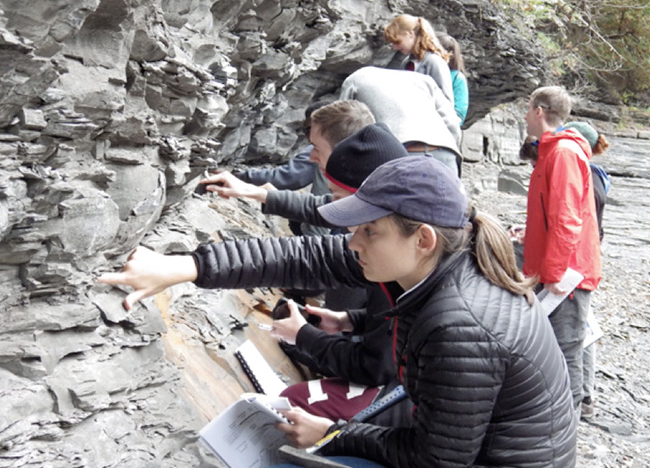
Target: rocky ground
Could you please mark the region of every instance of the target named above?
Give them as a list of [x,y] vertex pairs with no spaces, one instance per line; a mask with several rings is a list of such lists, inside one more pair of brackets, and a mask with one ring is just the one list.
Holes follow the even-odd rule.
[[[650,204],[648,197],[650,164],[638,139],[610,137],[612,145],[606,155],[598,157],[595,161],[605,166],[613,177],[612,187],[609,193],[604,218],[605,237],[602,246],[603,278],[593,298],[593,308],[605,335],[597,342],[597,357],[595,414],[591,422],[580,422],[578,444],[579,452],[578,467],[593,468],[650,467],[650,381],[647,373],[650,366],[650,353],[648,305],[650,301],[650,221],[647,215]],[[525,198],[520,194],[494,192],[496,167],[478,165],[467,167],[464,177],[471,195],[480,208],[496,214],[506,224],[523,222],[525,218]],[[523,166],[513,172],[524,182],[530,171],[528,167]]]

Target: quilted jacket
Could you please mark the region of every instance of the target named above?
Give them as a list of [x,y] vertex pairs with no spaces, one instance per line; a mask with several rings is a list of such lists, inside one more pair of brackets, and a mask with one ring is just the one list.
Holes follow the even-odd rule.
[[[340,434],[324,448],[325,454],[348,455],[370,459],[388,467],[473,467],[570,468],[575,466],[576,426],[566,366],[549,323],[537,306],[531,307],[523,297],[514,295],[488,282],[478,269],[473,256],[465,252],[446,260],[423,282],[400,297],[396,307],[386,314],[393,322],[393,350],[400,378],[416,407],[413,414],[413,427],[393,428],[353,422],[344,425]],[[262,238],[205,245],[193,253],[199,274],[196,284],[201,287],[238,288],[293,285],[308,288],[342,284],[359,285],[365,282],[355,256],[348,248],[346,235],[324,237]]]

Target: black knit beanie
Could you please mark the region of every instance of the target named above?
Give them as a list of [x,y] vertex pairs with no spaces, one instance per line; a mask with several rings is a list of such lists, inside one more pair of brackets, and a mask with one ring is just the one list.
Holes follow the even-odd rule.
[[335,184],[351,192],[356,192],[366,178],[377,168],[386,162],[409,155],[404,147],[383,123],[376,123],[365,127],[338,143],[333,150],[326,165],[326,177]]

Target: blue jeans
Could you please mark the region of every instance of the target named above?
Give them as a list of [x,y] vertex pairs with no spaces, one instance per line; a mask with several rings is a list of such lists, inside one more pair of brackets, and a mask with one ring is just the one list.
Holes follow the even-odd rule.
[[[368,460],[355,457],[341,456],[336,456],[332,457],[325,457],[328,459],[334,461],[352,468],[385,468],[384,466]],[[290,463],[272,466],[267,468],[302,468],[298,465],[295,465]]]

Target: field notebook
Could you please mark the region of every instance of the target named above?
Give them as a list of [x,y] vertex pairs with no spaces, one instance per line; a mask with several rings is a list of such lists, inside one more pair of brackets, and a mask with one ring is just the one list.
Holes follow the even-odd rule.
[[278,410],[286,410],[291,408],[288,399],[280,397],[270,397],[259,394],[245,393],[236,401],[218,415],[199,432],[201,442],[207,447],[230,468],[258,468],[280,463],[283,459],[278,449],[287,442],[285,434],[274,426],[279,422],[288,422]]
[[245,372],[253,384],[256,392],[271,396],[278,396],[287,386],[274,371],[253,343],[252,341],[246,340],[243,344],[239,346],[235,352],[235,355],[241,364]]

